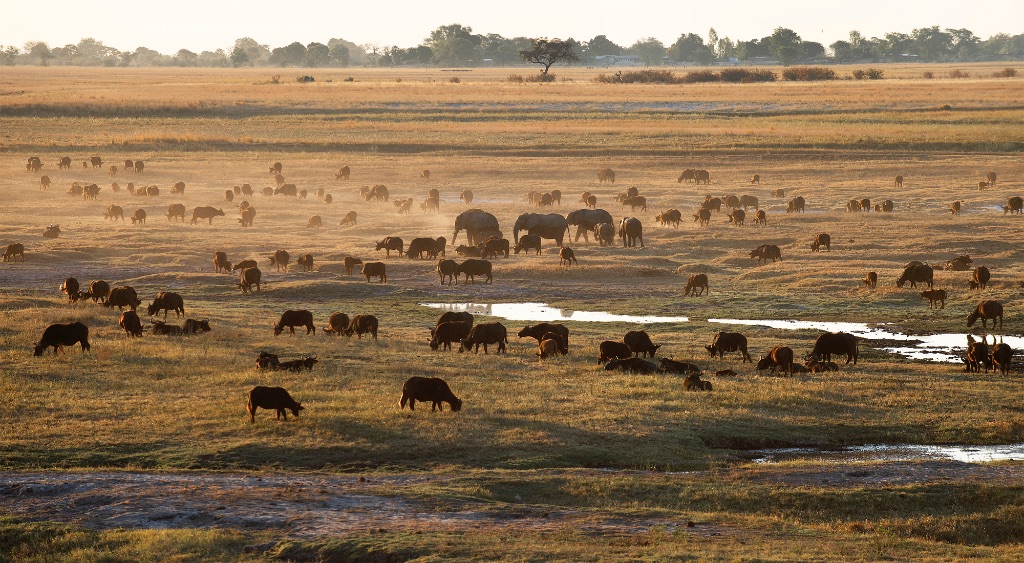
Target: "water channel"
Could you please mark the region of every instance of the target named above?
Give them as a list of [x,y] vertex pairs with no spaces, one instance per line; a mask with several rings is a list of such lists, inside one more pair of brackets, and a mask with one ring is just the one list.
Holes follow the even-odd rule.
[[[884,325],[873,327],[865,323],[788,320],[768,320],[712,318],[706,322],[725,325],[760,326],[784,330],[817,330],[835,332],[847,332],[865,340],[875,340],[905,342],[904,346],[885,346],[883,350],[909,358],[948,363],[962,363],[961,354],[967,347],[967,333],[953,333],[922,335],[909,335],[889,330]],[[544,322],[576,321],[583,322],[624,322],[642,324],[675,323],[690,322],[687,316],[621,315],[609,313],[556,308],[543,302],[481,304],[471,303],[423,303],[422,305],[446,311],[464,311],[475,314],[499,317],[511,321]],[[1024,349],[1024,337],[1006,336],[1001,339],[1016,350]],[[974,335],[977,340],[981,340],[981,335]]]

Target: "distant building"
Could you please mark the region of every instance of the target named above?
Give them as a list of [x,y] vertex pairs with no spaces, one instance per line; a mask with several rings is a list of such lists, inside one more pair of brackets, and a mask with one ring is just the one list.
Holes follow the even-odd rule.
[[643,61],[639,56],[633,55],[600,55],[594,57],[595,65],[608,67],[613,66],[643,66]]

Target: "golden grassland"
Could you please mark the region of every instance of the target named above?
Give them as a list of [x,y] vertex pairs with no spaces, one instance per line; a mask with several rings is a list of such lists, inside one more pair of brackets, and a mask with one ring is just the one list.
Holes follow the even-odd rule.
[[[467,72],[350,70],[325,72],[315,84],[268,84],[270,71],[14,69],[0,77],[0,244],[25,243],[26,261],[0,264],[0,304],[7,321],[0,330],[0,466],[7,470],[68,470],[412,472],[466,475],[450,488],[416,491],[427,498],[474,497],[507,511],[516,497],[532,505],[607,513],[619,509],[712,522],[734,531],[712,539],[651,530],[608,538],[567,529],[501,536],[493,531],[366,534],[279,544],[271,554],[286,559],[438,556],[442,558],[658,559],[690,552],[709,559],[997,558],[1019,552],[1020,536],[993,521],[1019,522],[1019,486],[866,486],[851,493],[821,487],[785,488],[733,480],[705,482],[662,472],[736,468],[749,449],[779,446],[838,446],[869,443],[1020,443],[1024,429],[1018,375],[964,374],[959,366],[913,361],[861,344],[861,361],[832,374],[787,378],[759,375],[735,357],[709,361],[703,347],[722,326],[707,318],[842,320],[887,324],[909,332],[963,332],[966,314],[984,297],[1006,306],[1005,335],[1021,333],[1021,219],[996,207],[1023,193],[1021,79],[920,80],[924,68],[942,77],[950,68],[892,66],[884,81],[739,85],[629,86],[593,83],[598,69],[557,69],[560,82],[511,85],[506,68]],[[581,265],[562,269],[550,241],[543,254],[496,259],[494,284],[439,286],[433,262],[383,256],[372,248],[383,236],[450,236],[463,189],[473,189],[476,206],[496,214],[508,238],[530,191],[562,190],[561,214],[579,208],[579,192],[590,190],[615,218],[634,214],[644,222],[645,249],[572,243]],[[691,322],[646,326],[663,355],[741,374],[715,380],[713,393],[685,393],[678,376],[608,373],[596,363],[596,344],[639,327],[623,323],[569,323],[571,354],[542,362],[514,333],[526,323],[502,321],[513,332],[508,356],[429,352],[425,338],[438,313],[423,302],[546,302],[560,307],[628,314],[687,315]],[[1,527],[0,542],[17,548],[46,537],[52,558],[83,549],[89,559],[244,558],[238,546],[276,539],[271,533],[229,530],[99,531],[9,520]],[[133,285],[147,304],[159,290],[182,293],[189,318],[209,318],[214,332],[187,338],[125,338],[114,311],[90,303],[69,304],[56,288],[68,276]],[[944,310],[929,310],[917,291],[893,285],[904,263],[914,259],[938,262],[967,253],[994,273],[985,292],[968,291],[969,272],[936,271],[936,283],[951,294]],[[282,310],[310,308],[320,328],[332,311],[378,315],[381,340],[331,338],[322,334],[274,337],[271,328]],[[768,226],[731,226],[721,213],[704,229],[689,219],[706,194],[755,194],[768,214]],[[272,186],[266,167],[276,161],[309,199],[254,196],[255,226],[243,230],[222,194],[234,185]],[[461,413],[399,410],[400,384],[411,375],[442,376],[466,403]],[[244,411],[245,393],[254,385],[284,385],[307,408],[297,420],[278,424],[266,410],[250,425]],[[31,346],[48,323],[73,320],[88,324],[93,351],[31,357]],[[266,284],[262,293],[242,296],[232,275],[212,273],[215,250],[260,261]],[[754,358],[779,343],[806,354],[818,332],[735,327],[749,337]],[[261,349],[290,358],[316,353],[321,361],[310,373],[257,372],[252,364]],[[569,477],[555,482],[534,470],[578,467],[655,470],[643,477]],[[194,226],[166,220],[170,203],[222,207],[227,215]],[[370,284],[340,266],[345,255],[387,262],[389,284]],[[377,184],[417,202],[411,215],[359,198],[359,186]],[[266,257],[279,248],[316,257],[316,272],[272,272]],[[845,213],[845,202],[852,198],[893,199],[895,213]],[[112,204],[149,213],[146,225],[109,223],[102,214]],[[763,242],[782,247],[783,261],[758,268],[748,252]],[[648,211],[623,209],[612,198],[631,185],[648,198]],[[682,296],[687,274],[708,273],[710,296]],[[709,169],[711,185],[678,184],[675,177],[690,166]],[[102,185],[97,202],[63,193],[73,181]],[[46,191],[23,165],[34,154],[54,184]],[[417,207],[431,187],[442,191],[441,212],[424,214]],[[122,188],[130,181],[162,188],[158,198],[131,197]],[[670,207],[684,211],[680,228],[660,227],[653,217]],[[818,231],[832,234],[832,252],[812,253],[808,245]],[[145,174],[105,171],[129,158],[146,161]],[[799,194],[809,202],[806,214],[785,214],[786,200]],[[615,185],[597,183],[596,171],[608,165],[618,173]],[[879,272],[879,288],[869,291],[860,281],[869,269]],[[976,189],[988,170],[1000,175],[995,189]],[[63,229],[56,241],[40,237],[46,224]],[[350,209],[360,214],[356,227],[338,226]],[[102,169],[80,168],[94,154],[107,161]],[[329,206],[311,195],[320,187],[334,196]],[[347,163],[353,179],[335,181],[334,172]],[[962,216],[947,213],[954,199],[966,203]],[[184,197],[168,194],[177,180],[187,183]],[[322,230],[304,226],[314,213],[323,217]],[[64,154],[76,163],[69,172],[56,169]],[[966,69],[982,78],[1003,66]]]

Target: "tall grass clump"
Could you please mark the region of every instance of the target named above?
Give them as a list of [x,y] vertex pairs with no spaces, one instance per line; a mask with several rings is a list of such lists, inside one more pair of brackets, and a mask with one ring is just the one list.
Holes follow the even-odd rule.
[[880,69],[874,69],[870,68],[868,69],[857,69],[852,72],[853,77],[858,80],[862,80],[867,79],[874,80],[883,79],[884,71]]
[[782,74],[783,78],[788,81],[814,81],[833,80],[837,77],[832,69],[825,67],[794,67],[785,69]]
[[682,79],[683,82],[688,83],[704,83],[717,82],[721,80],[721,76],[711,71],[703,70],[701,71],[696,71],[688,72]]
[[754,83],[761,82],[772,82],[777,81],[778,75],[772,71],[765,69],[752,69],[730,68],[721,70],[719,75],[722,82]]
[[628,71],[624,72],[620,71],[612,75],[601,74],[594,79],[596,82],[607,83],[670,84],[678,84],[678,80],[672,71],[650,70],[643,70],[641,71]]
[[1000,77],[1009,78],[1016,77],[1018,74],[1017,70],[1013,68],[1006,68],[999,71],[994,72],[992,77]]
[[948,77],[952,79],[960,79],[969,78],[970,74],[967,72],[959,69],[955,69],[948,73]]
[[524,78],[522,75],[518,74],[511,74],[506,78],[507,82],[514,83],[522,83],[524,82]]
[[549,73],[545,74],[537,74],[529,75],[525,77],[525,82],[536,83],[543,83],[554,82],[556,79],[556,75]]

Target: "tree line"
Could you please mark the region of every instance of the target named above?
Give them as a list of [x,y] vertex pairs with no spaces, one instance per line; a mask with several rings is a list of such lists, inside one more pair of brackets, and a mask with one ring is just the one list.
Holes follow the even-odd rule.
[[[197,53],[183,48],[170,56],[142,46],[132,51],[121,51],[90,37],[61,47],[52,47],[42,42],[27,43],[24,47],[0,46],[0,65],[88,66],[273,67],[424,66],[508,66],[532,62],[545,65],[545,74],[551,64],[528,57],[544,39],[473,33],[472,28],[457,23],[436,28],[419,45],[408,47],[357,44],[340,39],[304,44],[297,42],[273,49],[248,37],[237,39],[231,48]],[[623,56],[646,66],[671,65],[709,65],[719,63],[823,63],[920,61],[925,62],[958,62],[1024,60],[1024,34],[1012,35],[1001,33],[982,40],[969,30],[934,27],[915,28],[911,33],[891,32],[882,37],[868,38],[853,30],[847,38],[828,45],[802,39],[794,30],[780,27],[767,37],[735,41],[710,29],[706,38],[694,33],[684,33],[668,47],[656,38],[642,38],[628,46],[618,45],[602,34],[582,43],[574,39],[554,40],[562,51],[555,61],[590,66],[621,63]]]

